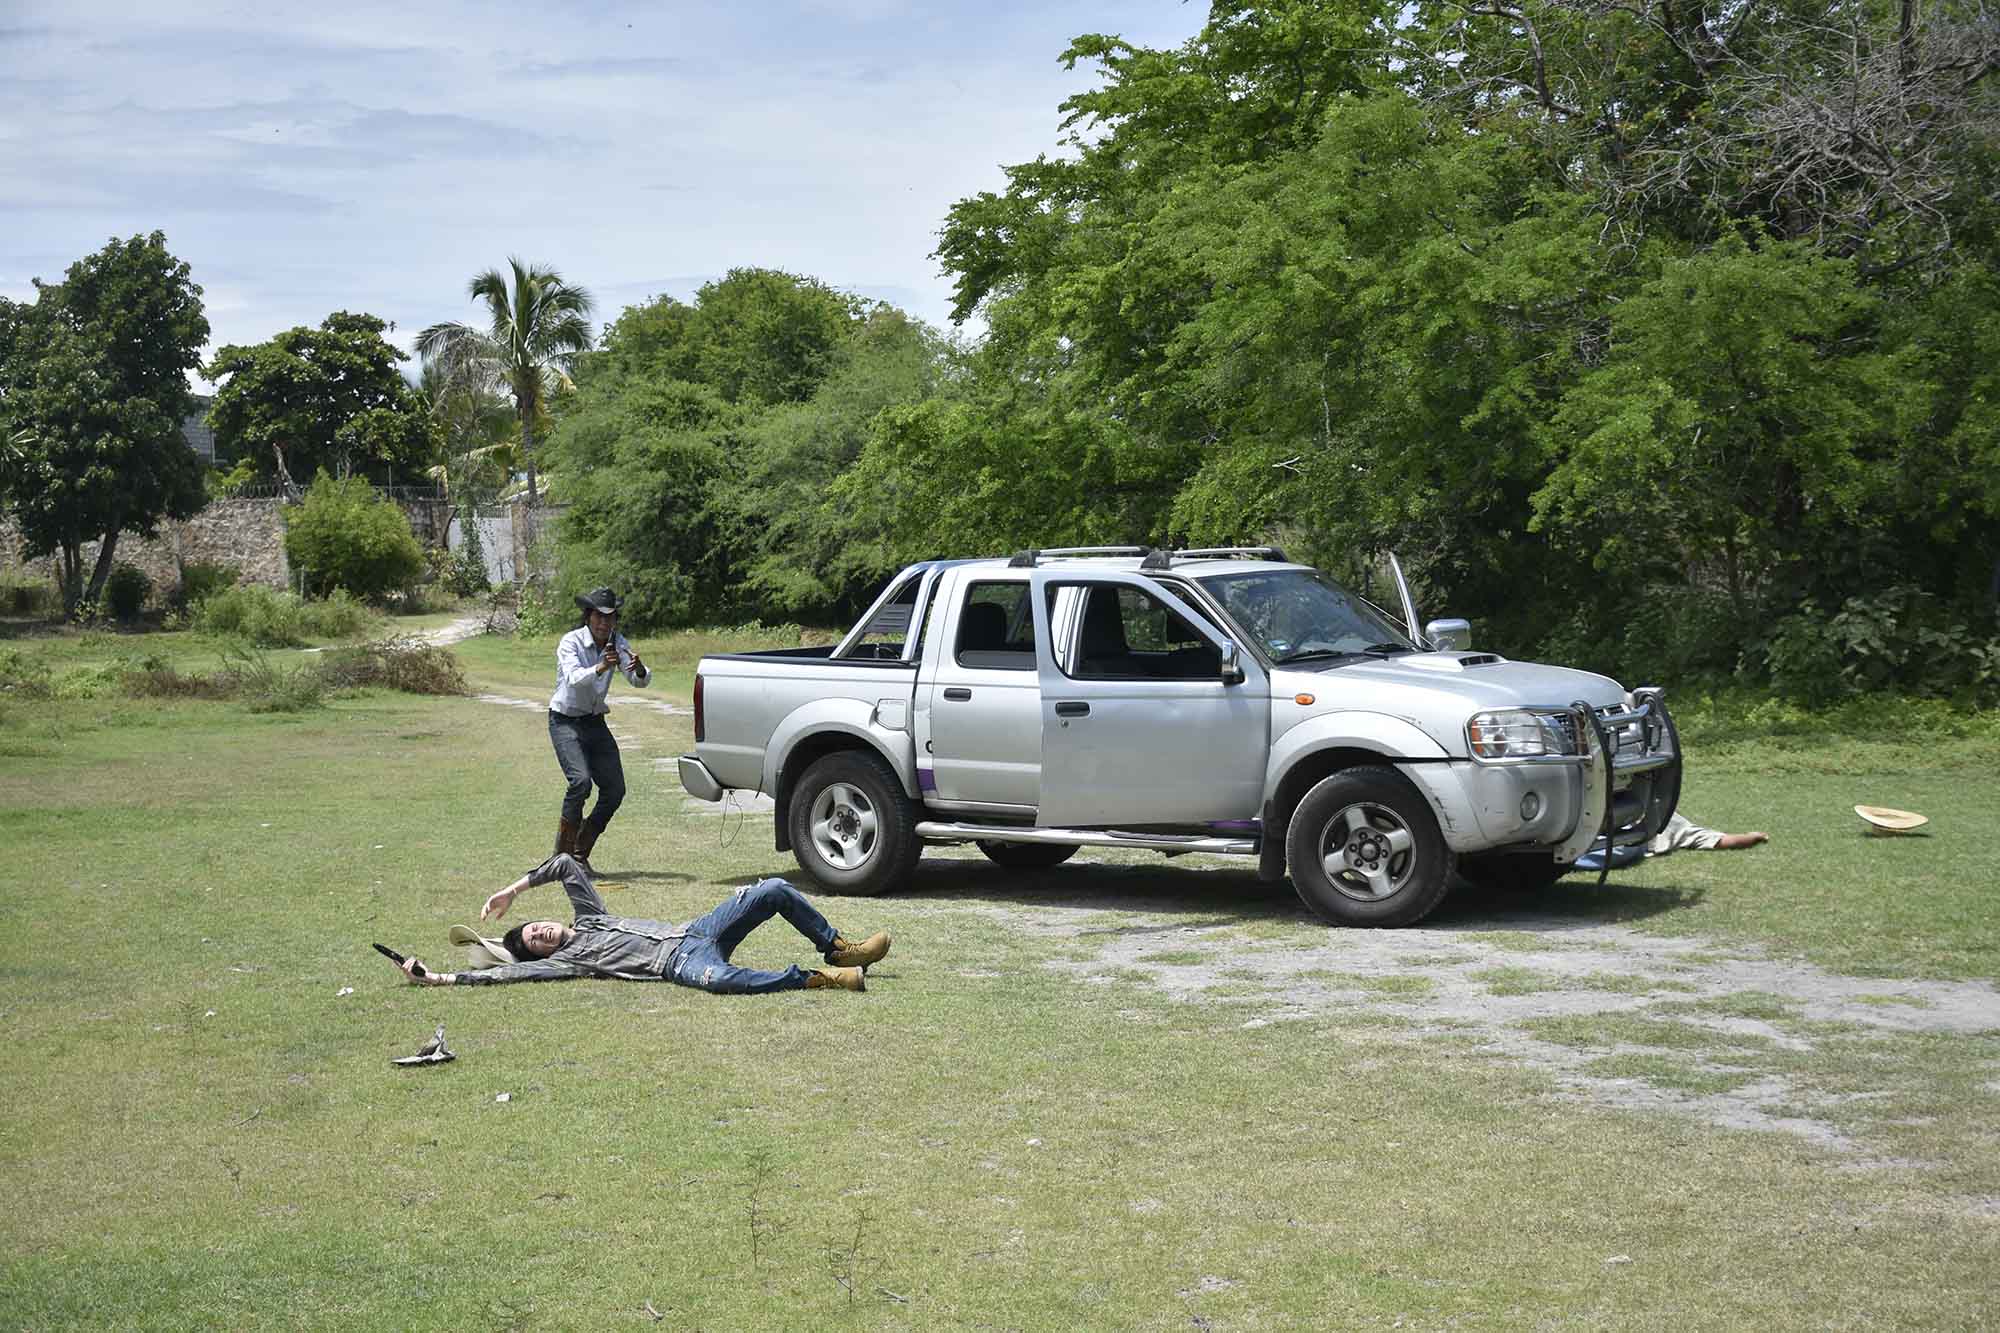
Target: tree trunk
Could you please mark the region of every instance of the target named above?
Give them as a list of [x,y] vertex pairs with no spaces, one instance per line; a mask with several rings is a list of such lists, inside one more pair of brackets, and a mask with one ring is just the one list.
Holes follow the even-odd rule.
[[60,544],[61,558],[61,585],[63,618],[67,620],[72,616],[81,597],[81,565],[80,542],[65,541]]
[[532,421],[533,407],[529,404],[520,409],[520,414],[523,461],[527,475],[528,489],[528,507],[533,509],[538,503],[538,489],[534,453],[534,442]]
[[115,523],[104,536],[85,599],[95,603],[101,601],[105,585],[113,565],[115,551],[121,528]]

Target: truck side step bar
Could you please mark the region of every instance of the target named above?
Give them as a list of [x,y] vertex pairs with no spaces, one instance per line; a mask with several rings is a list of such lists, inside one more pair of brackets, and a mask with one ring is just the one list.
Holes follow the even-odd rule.
[[927,841],[950,842],[980,841],[1136,848],[1165,851],[1257,856],[1260,844],[1256,838],[1233,838],[1192,835],[1151,835],[1113,831],[993,825],[937,821],[919,821],[914,829],[918,837]]

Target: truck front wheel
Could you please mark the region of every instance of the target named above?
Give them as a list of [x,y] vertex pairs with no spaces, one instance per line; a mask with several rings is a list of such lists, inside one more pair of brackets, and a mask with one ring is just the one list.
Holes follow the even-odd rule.
[[1311,910],[1330,923],[1351,926],[1389,927],[1413,924],[1431,912],[1447,895],[1454,859],[1424,798],[1407,779],[1392,769],[1373,765],[1347,769],[1323,779],[1308,792],[1292,815],[1287,836],[1287,863],[1296,892]]
[[871,896],[899,888],[908,880],[920,856],[921,844],[915,833],[916,809],[887,765],[872,753],[849,751],[828,755],[810,765],[795,786],[789,805],[790,836],[796,858],[804,874],[821,889],[838,894]]

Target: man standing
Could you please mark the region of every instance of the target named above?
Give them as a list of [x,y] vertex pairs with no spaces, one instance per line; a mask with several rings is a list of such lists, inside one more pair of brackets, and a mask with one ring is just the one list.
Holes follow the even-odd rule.
[[[572,854],[588,868],[590,852],[624,798],[626,789],[619,750],[606,721],[612,673],[620,670],[634,687],[643,688],[650,683],[650,672],[616,628],[622,601],[610,587],[601,587],[574,599],[584,614],[584,622],[558,643],[556,687],[549,705],[549,733],[567,784],[561,808],[555,852]],[[598,790],[597,804],[586,820],[582,811],[594,784]]]
[[[800,892],[780,878],[741,888],[706,915],[681,925],[609,914],[586,869],[574,856],[559,853],[486,900],[480,919],[499,919],[525,888],[560,880],[574,908],[571,926],[552,920],[529,921],[508,931],[498,952],[513,960],[497,966],[458,973],[429,972],[414,958],[404,959],[399,966],[416,983],[430,985],[479,985],[592,977],[648,981],[663,980],[720,994],[751,994],[832,987],[865,991],[865,967],[885,957],[892,941],[885,930],[855,944],[839,934]],[[774,915],[781,915],[812,943],[829,965],[804,971],[795,965],[776,972],[734,966],[728,959],[749,933]]]

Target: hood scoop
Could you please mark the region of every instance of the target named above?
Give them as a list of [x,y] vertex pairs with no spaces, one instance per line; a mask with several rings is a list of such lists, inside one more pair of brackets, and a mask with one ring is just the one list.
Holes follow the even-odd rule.
[[1508,660],[1498,655],[1489,653],[1431,653],[1407,655],[1396,660],[1403,665],[1431,671],[1458,673],[1474,667],[1500,664]]

